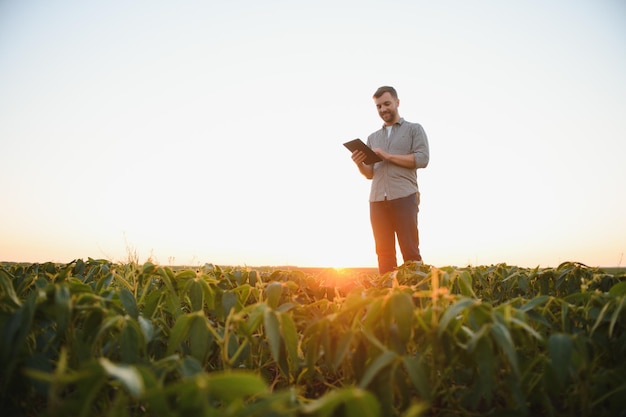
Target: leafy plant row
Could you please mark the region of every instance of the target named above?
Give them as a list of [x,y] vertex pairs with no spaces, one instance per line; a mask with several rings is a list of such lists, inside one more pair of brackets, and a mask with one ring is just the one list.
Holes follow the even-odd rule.
[[5,264],[0,267],[0,407],[11,415],[80,416],[404,416],[468,416],[483,415],[614,416],[626,409],[626,277],[576,263],[564,263],[557,268],[527,269],[501,264],[487,267],[439,268],[409,264],[383,276],[326,270],[314,275],[297,271],[226,268],[208,264],[196,269],[174,268],[147,263],[116,264],[102,260],[87,259],[66,264]]

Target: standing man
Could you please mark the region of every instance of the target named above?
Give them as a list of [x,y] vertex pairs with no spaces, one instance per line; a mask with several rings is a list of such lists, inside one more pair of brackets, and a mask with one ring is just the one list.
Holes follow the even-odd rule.
[[352,152],[352,159],[365,177],[372,180],[370,196],[370,217],[378,260],[379,273],[383,274],[397,268],[396,249],[396,235],[404,262],[415,261],[422,262],[419,247],[418,223],[417,219],[420,196],[417,181],[417,169],[427,167],[429,160],[429,147],[427,137],[421,125],[406,121],[399,116],[398,109],[400,103],[396,90],[389,86],[382,86],[375,92],[373,98],[379,115],[384,122],[383,126],[368,137],[367,143],[382,160],[371,165],[365,165],[366,155],[360,151]]

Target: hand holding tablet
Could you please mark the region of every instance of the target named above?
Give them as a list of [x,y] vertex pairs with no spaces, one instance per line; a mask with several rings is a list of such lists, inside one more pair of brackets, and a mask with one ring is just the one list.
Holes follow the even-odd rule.
[[362,141],[359,139],[354,139],[343,144],[346,148],[352,152],[359,150],[365,153],[367,157],[364,164],[370,165],[383,160],[378,155]]

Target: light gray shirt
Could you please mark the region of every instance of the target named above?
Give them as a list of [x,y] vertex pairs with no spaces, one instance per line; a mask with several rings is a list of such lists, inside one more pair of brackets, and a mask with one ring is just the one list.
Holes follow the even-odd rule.
[[373,202],[401,198],[419,192],[417,181],[417,168],[425,168],[429,161],[429,147],[426,133],[420,124],[408,122],[402,118],[392,126],[391,133],[389,137],[385,126],[368,137],[367,144],[372,148],[380,148],[391,154],[414,154],[416,168],[405,168],[394,164],[388,161],[375,162],[373,169],[373,176],[369,201]]

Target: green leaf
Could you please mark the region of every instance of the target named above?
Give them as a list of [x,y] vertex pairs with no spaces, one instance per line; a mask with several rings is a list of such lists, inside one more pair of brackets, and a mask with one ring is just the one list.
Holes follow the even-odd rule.
[[298,343],[299,339],[297,330],[294,322],[291,316],[286,313],[280,313],[280,319],[282,334],[289,361],[289,365],[290,373],[293,373],[297,367],[298,363]]
[[379,372],[389,365],[394,362],[398,356],[395,352],[390,350],[386,350],[379,355],[375,360],[371,362],[361,380],[358,386],[361,388],[365,388],[369,385]]
[[195,376],[203,373],[203,369],[201,364],[196,358],[187,356],[181,360],[179,365],[181,374],[187,378]]
[[255,270],[253,270],[248,273],[248,278],[249,284],[253,287],[255,287],[258,281],[260,280],[258,272]]
[[380,417],[381,413],[379,401],[373,394],[366,391],[353,391],[353,395],[345,400],[344,404],[345,406],[345,417]]
[[386,346],[379,340],[369,331],[366,329],[362,329],[362,332],[369,342],[381,351],[383,351],[387,350]]
[[612,336],[614,328],[621,311],[624,307],[626,304],[626,297],[622,297],[620,302],[619,304],[614,311],[611,317],[611,319],[609,331],[609,336]]
[[279,320],[276,312],[270,309],[266,309],[264,313],[264,326],[267,338],[268,343],[270,347],[270,351],[273,358],[276,363],[280,363],[280,347],[281,343],[280,326]]
[[402,292],[396,292],[390,299],[392,315],[397,325],[399,338],[401,343],[406,343],[411,337],[413,326],[414,305],[411,297],[409,294]]
[[246,331],[250,333],[254,333],[259,327],[263,321],[265,311],[269,308],[265,303],[256,303],[245,308],[248,313],[248,318],[246,322]]
[[121,357],[122,361],[126,363],[135,363],[139,360],[140,354],[143,350],[144,344],[143,336],[139,327],[138,322],[132,319],[126,319],[122,328],[120,337]]
[[347,330],[340,338],[337,344],[334,354],[333,361],[332,365],[334,370],[338,369],[341,363],[344,359],[349,351],[350,345],[352,341],[355,333],[351,330]]
[[204,302],[209,310],[215,309],[215,302],[216,294],[214,290],[205,279],[200,279],[198,281],[202,289]]
[[7,392],[6,388],[14,369],[19,364],[18,355],[21,351],[32,329],[36,306],[37,295],[34,291],[23,304],[12,314],[5,321],[4,317],[0,323],[0,364],[2,364],[2,372],[0,372],[0,379],[2,392]]
[[382,297],[375,297],[367,309],[367,312],[363,322],[365,329],[372,331],[378,326],[381,320],[383,320],[382,307],[383,300]]
[[102,357],[99,360],[100,364],[108,375],[120,381],[130,394],[135,398],[140,398],[144,391],[144,387],[143,380],[140,373],[138,371],[134,366],[120,365],[115,364],[106,358]]
[[531,310],[540,305],[545,303],[551,299],[551,296],[545,295],[541,295],[543,296],[538,296],[534,298],[527,303],[523,305],[519,308],[520,311],[527,312]]
[[0,269],[0,293],[9,297],[4,299],[7,301],[10,301],[12,305],[6,306],[13,308],[19,307],[21,305],[21,301],[17,295],[14,288],[13,283],[14,277],[8,272],[1,268]]
[[68,328],[71,318],[71,295],[67,284],[59,284],[55,286],[54,299],[56,317],[58,332],[62,336]]
[[489,332],[491,328],[491,323],[484,323],[477,332],[471,332],[470,338],[466,344],[468,353],[474,353],[475,350],[478,344]]
[[155,270],[156,266],[151,262],[147,261],[143,266],[142,269],[142,274],[151,273]]
[[472,275],[467,271],[462,271],[460,275],[458,280],[459,284],[460,293],[464,296],[472,298],[478,298],[475,293],[473,289],[472,281]]
[[222,298],[222,306],[224,315],[227,316],[230,314],[231,309],[235,308],[235,312],[237,310],[236,307],[238,302],[238,298],[236,292],[228,290],[223,293]]
[[174,275],[172,271],[169,267],[158,267],[158,272],[169,291],[175,294],[176,294],[176,291],[173,285]]
[[138,322],[141,330],[143,334],[144,340],[148,343],[152,341],[155,335],[155,329],[153,323],[149,320],[143,317],[144,316],[139,316],[138,318]]
[[186,316],[181,316],[177,319],[173,328],[170,335],[167,348],[166,355],[171,355],[175,352],[180,349],[180,345],[187,337],[193,316],[185,315]]
[[189,281],[187,288],[187,293],[191,303],[191,311],[199,311],[203,310],[204,299],[204,295],[203,288],[199,280],[193,279]]
[[517,354],[511,335],[508,328],[500,322],[494,322],[491,328],[492,334],[496,342],[502,350],[507,358],[512,368],[515,375],[519,376],[519,370]]
[[175,279],[178,280],[188,279],[195,278],[197,274],[196,273],[195,271],[191,270],[182,270],[184,271],[180,271],[175,274]]
[[342,416],[347,417],[379,417],[381,414],[380,404],[374,395],[368,391],[358,388],[351,387],[349,388],[343,388],[331,391],[319,398],[303,406],[304,413],[308,415],[313,415],[317,417],[328,417],[336,415],[339,407],[344,406]]
[[457,316],[461,314],[463,310],[468,309],[477,305],[481,302],[475,299],[469,298],[463,298],[451,306],[446,309],[443,315],[440,320],[437,331],[438,336],[440,337],[446,329],[452,320],[457,318]]
[[237,285],[237,286],[241,286],[245,281],[246,277],[247,278],[246,274],[244,274],[242,270],[239,269],[234,271],[233,270],[232,274]]
[[139,311],[136,303],[136,299],[133,293],[126,288],[122,288],[119,292],[119,297],[122,304],[125,310],[133,319],[137,319],[139,315]]
[[156,308],[161,307],[162,301],[165,294],[163,291],[152,291],[146,295],[143,305],[142,313],[147,317],[152,318],[158,310]]
[[189,340],[190,354],[203,364],[212,348],[213,336],[209,329],[209,324],[205,316],[198,314],[191,318],[191,323],[189,329]]
[[427,374],[419,358],[415,357],[405,356],[402,361],[411,381],[420,394],[423,399],[430,400],[431,396],[430,387],[430,382]]
[[[478,371],[478,377],[474,384],[478,384],[477,389],[481,394],[477,400],[481,398],[485,400],[490,407],[491,403],[492,397],[494,391],[493,386],[496,363],[494,360],[494,356],[491,342],[486,338],[482,338],[476,343],[475,354]],[[484,328],[490,327],[489,325],[485,325]]]
[[597,318],[595,323],[590,332],[591,336],[599,326],[605,321],[604,319],[611,305],[611,302],[607,302],[603,307],[600,312]]
[[614,297],[618,297],[626,295],[626,280],[624,280],[612,286],[609,291],[609,295],[613,296]]
[[565,381],[568,375],[573,351],[573,343],[572,339],[569,335],[560,333],[554,333],[548,339],[548,353],[554,374],[558,382],[562,385]]
[[282,284],[279,282],[270,282],[265,289],[265,295],[267,304],[272,308],[277,308],[282,294]]
[[234,362],[235,356],[242,346],[236,333],[231,331],[228,335],[228,340],[225,340],[227,350],[228,358],[230,359],[231,363]]
[[229,402],[244,397],[255,396],[269,393],[269,389],[267,385],[259,375],[247,372],[217,372],[208,374],[207,380],[209,393],[215,399]]
[[510,318],[511,323],[518,325],[539,341],[543,341],[544,340],[542,336],[525,322],[521,320],[514,317]]

